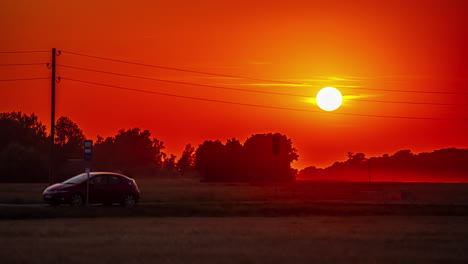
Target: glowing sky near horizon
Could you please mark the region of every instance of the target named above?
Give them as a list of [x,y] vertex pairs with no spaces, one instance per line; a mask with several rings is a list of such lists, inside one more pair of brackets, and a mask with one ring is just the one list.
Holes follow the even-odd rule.
[[[67,116],[79,124],[89,138],[115,135],[119,129],[137,127],[151,130],[152,135],[165,142],[167,152],[180,155],[187,143],[197,145],[208,139],[225,139],[235,137],[242,141],[254,133],[280,132],[291,138],[300,158],[292,165],[298,169],[310,165],[322,167],[346,158],[346,152],[362,152],[373,156],[408,149],[419,152],[448,147],[468,147],[468,122],[367,117],[362,115],[467,119],[468,105],[454,105],[382,103],[372,101],[402,101],[449,104],[467,104],[468,95],[394,92],[388,90],[468,93],[468,27],[468,1],[322,1],[145,1],[134,2],[122,1],[30,1],[1,1],[0,6],[0,51],[23,50],[49,50],[53,47],[65,51],[57,59],[57,75],[64,78],[57,86],[57,116]],[[0,82],[0,112],[11,111],[35,112],[44,123],[49,125],[49,80]],[[70,81],[66,78],[191,97],[286,108],[316,110],[316,112],[280,110],[193,100],[137,92]],[[182,69],[289,82],[290,84],[258,81],[167,70],[107,61],[72,55],[67,51]],[[243,92],[154,81],[60,67],[65,65],[173,81],[299,95],[291,96]],[[330,114],[318,108],[311,100],[322,87],[336,87],[343,95],[343,104]],[[0,79],[50,77],[50,70],[45,66],[1,66]],[[0,64],[50,62],[50,53],[31,54],[0,54]]]

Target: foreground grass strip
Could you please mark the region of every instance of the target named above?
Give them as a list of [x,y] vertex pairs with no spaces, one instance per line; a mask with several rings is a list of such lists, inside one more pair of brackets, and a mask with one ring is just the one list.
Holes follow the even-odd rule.
[[132,208],[125,208],[114,206],[108,207],[98,206],[75,208],[66,206],[56,207],[4,207],[0,208],[0,219],[29,219],[52,218],[78,218],[83,217],[87,218],[98,217],[138,217],[142,216],[157,217],[189,217],[204,216],[209,217],[252,216],[266,216],[270,217],[283,216],[301,216],[324,215],[334,216],[361,215],[417,215],[468,216],[468,206],[464,205],[429,205],[407,204],[372,204],[332,203],[160,203],[142,205]]

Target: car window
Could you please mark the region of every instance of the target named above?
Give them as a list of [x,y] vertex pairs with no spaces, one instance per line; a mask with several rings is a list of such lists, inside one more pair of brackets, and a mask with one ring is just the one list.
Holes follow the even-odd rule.
[[109,184],[119,184],[120,182],[120,181],[119,177],[113,175],[109,175],[108,181],[109,179]]
[[65,184],[78,184],[84,182],[86,179],[87,181],[87,175],[86,173],[82,173],[63,182]]
[[101,175],[93,177],[90,181],[90,183],[96,185],[100,185],[107,184],[105,175]]

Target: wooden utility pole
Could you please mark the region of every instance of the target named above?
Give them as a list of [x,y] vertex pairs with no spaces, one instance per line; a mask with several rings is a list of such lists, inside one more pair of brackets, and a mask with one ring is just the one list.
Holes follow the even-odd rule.
[[56,73],[56,48],[52,49],[51,73],[51,124],[49,154],[49,183],[52,184],[54,183],[55,169],[55,150],[54,146],[55,130],[55,95]]

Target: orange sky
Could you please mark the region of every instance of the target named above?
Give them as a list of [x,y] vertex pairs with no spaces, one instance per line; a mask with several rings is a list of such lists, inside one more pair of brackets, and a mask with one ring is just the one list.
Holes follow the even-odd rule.
[[[390,103],[363,102],[355,99],[468,104],[468,95],[408,93],[381,91],[387,89],[468,93],[468,1],[462,1],[258,1],[108,1],[104,4],[91,1],[13,1],[0,2],[0,51],[23,50],[50,50],[53,46],[65,52],[57,58],[57,64],[170,80],[256,90],[314,96],[320,88],[331,86],[339,88],[345,97],[344,104],[335,113],[467,119],[468,106],[417,105]],[[300,156],[294,167],[301,168],[309,165],[326,166],[346,158],[347,151],[378,155],[408,148],[418,152],[447,147],[468,147],[468,121],[451,121],[396,119],[353,116],[325,113],[305,97],[258,94],[144,80],[76,70],[57,66],[57,76],[119,86],[181,95],[252,104],[312,110],[318,112],[301,112],[204,102],[121,90],[63,80],[57,86],[57,116],[68,116],[80,125],[87,137],[114,135],[119,129],[137,127],[150,129],[154,136],[165,142],[168,152],[180,155],[186,143],[197,145],[208,139],[225,139],[235,137],[243,141],[252,133],[281,132],[291,138]],[[35,112],[49,126],[50,80],[0,82],[0,112],[14,111]],[[307,85],[286,85],[165,70],[93,59],[71,55],[67,51],[150,64],[231,75],[303,83]],[[44,66],[0,66],[0,79],[39,77],[50,77],[50,71]],[[13,63],[50,62],[50,53],[31,54],[0,54],[0,64]]]

